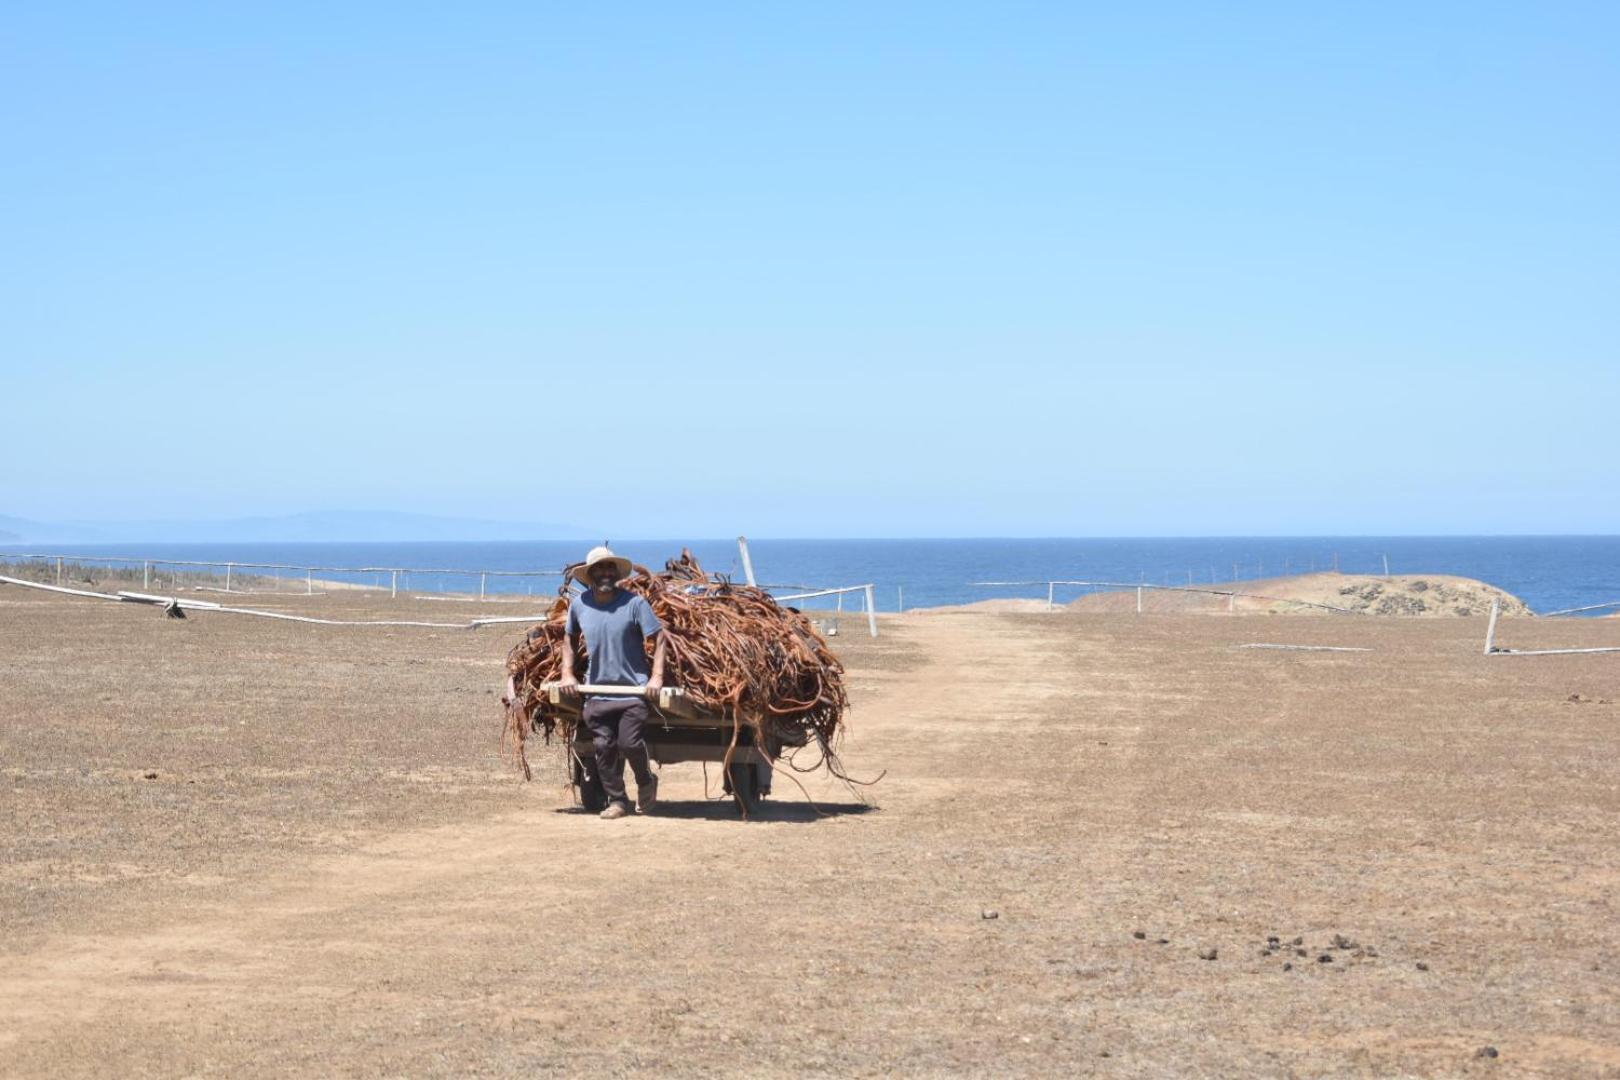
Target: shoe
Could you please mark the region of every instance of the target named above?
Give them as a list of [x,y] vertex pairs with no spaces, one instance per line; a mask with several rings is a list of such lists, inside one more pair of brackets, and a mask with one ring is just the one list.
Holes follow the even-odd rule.
[[638,812],[647,813],[655,806],[657,799],[658,779],[657,775],[652,775],[646,785],[638,785],[636,807]]
[[598,815],[605,820],[613,820],[629,816],[631,812],[629,807],[625,803],[619,802],[613,802],[604,810]]

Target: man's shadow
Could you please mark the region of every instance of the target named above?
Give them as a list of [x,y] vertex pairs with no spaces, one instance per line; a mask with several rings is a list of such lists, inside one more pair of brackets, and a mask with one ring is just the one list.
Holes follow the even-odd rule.
[[[812,824],[820,820],[878,812],[878,806],[857,802],[817,802],[812,804],[803,800],[766,798],[750,813],[748,821],[796,824]],[[742,821],[741,812],[735,800],[728,796],[718,800],[659,800],[649,817],[699,821]],[[557,808],[556,813],[580,816],[595,816],[596,812],[577,805]]]

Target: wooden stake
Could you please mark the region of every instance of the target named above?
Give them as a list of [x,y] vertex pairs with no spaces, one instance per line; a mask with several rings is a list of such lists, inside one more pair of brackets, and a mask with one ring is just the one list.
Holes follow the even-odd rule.
[[1484,655],[1490,655],[1496,651],[1494,641],[1500,606],[1499,601],[1493,597],[1484,650]]

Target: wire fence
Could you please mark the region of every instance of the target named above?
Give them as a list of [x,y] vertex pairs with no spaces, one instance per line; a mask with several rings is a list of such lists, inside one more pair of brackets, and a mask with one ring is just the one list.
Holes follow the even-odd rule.
[[1104,592],[1135,593],[1137,615],[1144,613],[1144,598],[1149,591],[1205,595],[1226,598],[1229,610],[1235,610],[1236,599],[1243,598],[1292,604],[1341,614],[1354,615],[1367,614],[1362,611],[1304,600],[1269,596],[1239,590],[1155,584],[1066,579],[1059,580],[1001,581],[971,582],[974,587],[1023,587],[1044,586],[1047,592],[1046,599],[1047,610],[1056,610],[1056,590],[1058,586],[1081,587]]
[[[60,552],[0,553],[0,565],[20,581],[32,581],[109,597],[132,592],[198,593],[237,596],[299,596],[312,598],[356,590],[414,601],[448,601],[531,606],[570,587],[560,569],[396,566],[343,566],[268,561],[175,559],[148,555],[97,555]],[[1173,593],[1215,601],[1194,609],[1183,604],[1175,610],[1240,610],[1239,601],[1254,601],[1295,610],[1318,610],[1336,614],[1367,615],[1371,611],[1242,588],[1236,583],[1244,568],[1234,564],[1231,584],[1195,584],[1193,571],[1187,571],[1188,584],[1092,579],[1036,579],[969,582],[972,588],[1043,588],[1047,610],[1056,610],[1060,589],[1133,595],[1137,614],[1149,610],[1148,597]],[[841,616],[861,617],[875,637],[877,632],[877,587],[872,583],[824,588],[809,583],[762,583],[779,601],[810,613],[824,630],[835,633]],[[1620,609],[1620,599],[1541,613],[1544,618],[1584,615]],[[896,585],[895,610],[904,611],[904,588]],[[745,539],[739,538],[749,576],[753,576]],[[508,621],[528,621],[533,616],[513,614]],[[1384,555],[1379,559],[1388,578],[1389,561]],[[1254,573],[1264,574],[1264,564],[1256,563]]]
[[[42,586],[60,594],[147,603],[160,603],[178,610],[211,610],[337,625],[403,625],[473,627],[506,622],[532,622],[544,615],[487,617],[459,623],[400,620],[338,620],[261,611],[194,599],[181,601],[179,593],[211,593],[245,597],[272,596],[322,597],[339,591],[363,590],[416,601],[448,601],[534,605],[538,600],[578,585],[564,580],[564,570],[372,566],[351,567],[288,563],[170,559],[152,556],[55,553],[0,553],[0,567],[10,572],[0,578],[9,584]],[[837,617],[845,614],[846,598],[854,596],[858,605],[849,614],[863,616],[872,637],[878,636],[874,587],[870,584],[824,588],[813,585],[780,583],[760,585],[780,602],[833,618],[818,621],[836,634]],[[161,590],[173,595],[155,595],[148,590]]]
[[0,553],[0,561],[20,576],[62,585],[140,581],[142,588],[240,593],[321,595],[336,589],[387,590],[391,596],[440,594],[516,603],[514,583],[523,581],[522,594],[533,595],[535,579],[561,578],[562,570],[520,569],[469,569],[444,567],[340,566],[263,562],[190,560],[131,555],[93,555],[62,553]]

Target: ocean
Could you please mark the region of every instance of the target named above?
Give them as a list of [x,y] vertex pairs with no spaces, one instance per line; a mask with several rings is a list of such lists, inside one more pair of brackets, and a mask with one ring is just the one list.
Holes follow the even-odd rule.
[[[1367,574],[1397,574],[1445,573],[1480,579],[1517,595],[1538,612],[1620,601],[1620,536],[1348,537],[840,540],[751,540],[750,548],[758,580],[786,591],[873,583],[879,611],[894,611],[902,600],[906,608],[957,604],[999,597],[1045,597],[1045,586],[977,587],[972,582],[1077,579],[1169,585],[1218,585],[1336,567],[1346,573]],[[414,570],[400,584],[413,592],[477,592],[478,575],[444,571],[554,570],[584,555],[588,542],[248,543],[0,546],[0,559],[25,552],[93,556],[350,567],[402,567]],[[613,545],[619,552],[655,569],[688,546],[709,571],[744,579],[737,544],[729,540],[627,541]],[[483,583],[490,593],[547,595],[557,590],[558,578],[490,577]],[[345,574],[326,572],[316,576],[388,585],[387,573]],[[1058,600],[1073,599],[1081,589],[1059,586]],[[830,606],[834,601],[821,599],[805,606]],[[302,573],[283,571],[283,577],[302,580]]]

